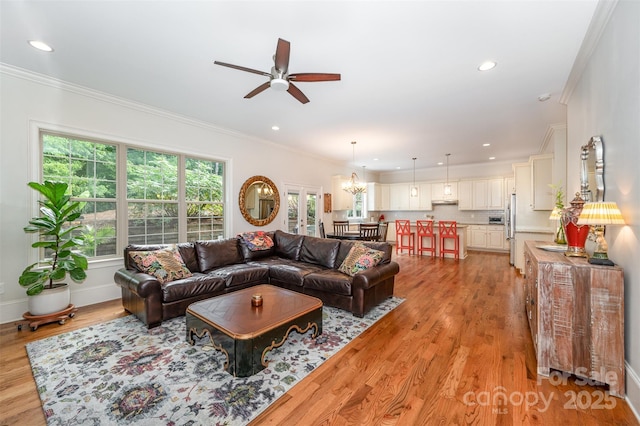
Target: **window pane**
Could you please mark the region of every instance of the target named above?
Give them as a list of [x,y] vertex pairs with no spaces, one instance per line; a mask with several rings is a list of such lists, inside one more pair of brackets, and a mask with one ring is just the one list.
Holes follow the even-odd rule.
[[[69,192],[73,199],[83,203],[82,215],[76,223],[83,226],[78,232],[84,236],[85,244],[80,250],[89,257],[116,255],[117,248],[116,239],[116,159],[117,145],[107,144],[66,136],[42,133],[42,141],[43,159],[42,170],[43,180],[66,182],[69,186]],[[97,181],[96,170],[100,170],[101,181]],[[95,162],[98,157],[102,158],[100,162]]]

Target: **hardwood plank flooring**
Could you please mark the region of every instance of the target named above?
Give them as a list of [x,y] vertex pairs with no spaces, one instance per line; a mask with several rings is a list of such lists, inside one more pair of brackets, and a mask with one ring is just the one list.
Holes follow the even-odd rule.
[[[574,377],[565,380],[557,373],[552,380],[536,378],[536,363],[523,304],[522,279],[508,263],[508,255],[472,251],[466,260],[441,259],[404,255],[395,257],[402,267],[396,281],[395,294],[407,300],[308,376],[253,421],[252,425],[428,425],[436,424],[481,425],[639,425],[625,399],[605,396],[605,386],[576,385]],[[81,308],[75,318],[62,325],[46,324],[33,333],[26,328],[19,332],[13,323],[0,325],[0,425],[44,425],[45,421],[25,348],[25,343],[127,315],[118,300]]]

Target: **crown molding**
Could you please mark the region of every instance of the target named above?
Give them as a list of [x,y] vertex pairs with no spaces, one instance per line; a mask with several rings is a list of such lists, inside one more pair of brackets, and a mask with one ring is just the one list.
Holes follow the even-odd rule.
[[567,105],[570,98],[575,88],[579,82],[586,67],[609,21],[619,0],[600,0],[597,5],[593,16],[573,65],[572,69],[559,100],[561,104]]

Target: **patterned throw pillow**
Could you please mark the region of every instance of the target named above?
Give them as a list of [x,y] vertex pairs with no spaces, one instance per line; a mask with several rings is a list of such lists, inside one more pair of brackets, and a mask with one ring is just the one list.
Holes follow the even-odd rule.
[[151,251],[132,251],[128,253],[140,271],[152,275],[156,277],[160,283],[164,283],[193,276],[186,266],[176,246],[172,246],[166,249]]
[[245,241],[250,251],[256,251],[267,250],[273,247],[274,243],[270,236],[263,231],[257,231],[255,232],[246,232],[238,235]]
[[340,265],[339,270],[342,272],[352,276],[359,272],[376,266],[384,257],[384,252],[367,247],[361,244],[355,244],[350,250],[342,264]]

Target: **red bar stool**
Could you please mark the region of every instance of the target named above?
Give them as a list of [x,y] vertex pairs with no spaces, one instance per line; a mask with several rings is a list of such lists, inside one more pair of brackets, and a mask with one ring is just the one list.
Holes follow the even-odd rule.
[[[415,233],[410,231],[410,220],[396,220],[396,254],[398,254],[398,250],[403,251],[401,250],[408,249],[410,254],[415,253]],[[407,237],[407,245],[404,245],[403,241],[405,236]]]
[[[440,255],[442,258],[446,254],[454,254],[455,259],[459,259],[459,237],[457,233],[457,221],[439,221],[439,231]],[[447,249],[445,246],[445,242],[448,238],[454,241],[454,249]]]
[[[417,220],[417,233],[418,247],[417,249],[418,255],[422,255],[423,252],[430,252],[432,257],[436,257],[436,237],[434,231],[433,224],[433,220],[425,220],[427,221]],[[428,238],[430,243],[427,247],[424,244],[424,238]]]

